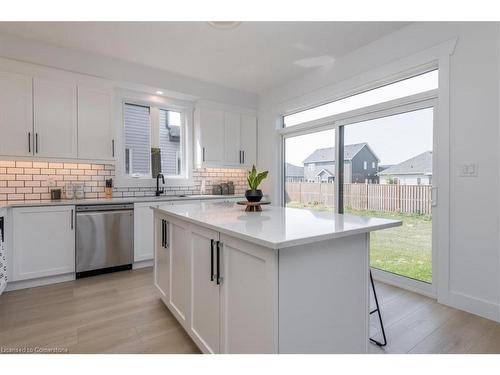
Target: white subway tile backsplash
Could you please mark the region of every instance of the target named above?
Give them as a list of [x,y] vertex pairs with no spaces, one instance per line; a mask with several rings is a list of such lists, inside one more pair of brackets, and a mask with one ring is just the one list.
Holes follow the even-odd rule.
[[[70,183],[83,183],[86,198],[92,198],[105,197],[105,179],[114,178],[115,167],[111,164],[65,163],[0,160],[0,201],[34,199],[50,199],[50,186],[64,188]],[[242,194],[246,188],[246,171],[242,169],[204,168],[193,171],[193,186],[164,186],[165,195],[180,195],[201,194],[202,179],[205,181],[205,194],[212,194],[212,185],[224,182],[233,181],[235,188],[235,194]],[[156,187],[118,187],[113,189],[113,195],[117,197],[154,196]]]

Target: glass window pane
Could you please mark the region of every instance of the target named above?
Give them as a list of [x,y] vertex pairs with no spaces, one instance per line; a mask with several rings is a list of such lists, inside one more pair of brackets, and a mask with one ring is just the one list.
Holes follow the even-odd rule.
[[126,160],[127,164],[126,168],[126,172],[131,175],[142,176],[149,176],[150,172],[151,157],[150,134],[150,111],[149,107],[130,104],[124,104],[125,150]]
[[164,175],[176,176],[181,174],[181,113],[173,111],[160,110],[159,128],[160,127],[159,133],[161,157],[161,170]]
[[335,130],[332,129],[293,137],[285,138],[285,206],[290,207],[323,210],[333,210],[335,206],[334,192],[335,170]]
[[[370,261],[372,267],[428,283],[432,283],[432,220],[431,187],[433,171],[432,157],[433,145],[433,108],[428,108],[344,126],[344,139],[345,149],[358,145],[365,145],[351,156],[350,160],[345,159],[343,193],[344,213],[402,220],[403,226],[385,230],[372,232],[370,236]],[[371,160],[370,168],[365,169],[362,160]]]
[[426,73],[358,94],[326,104],[290,115],[284,117],[284,126],[287,127],[314,120],[373,105],[438,88],[438,70],[434,70]]

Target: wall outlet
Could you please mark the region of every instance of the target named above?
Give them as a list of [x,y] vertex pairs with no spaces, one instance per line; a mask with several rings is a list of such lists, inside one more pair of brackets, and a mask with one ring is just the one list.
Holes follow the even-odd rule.
[[462,177],[477,177],[478,173],[478,163],[465,163],[460,165],[459,170],[459,176]]

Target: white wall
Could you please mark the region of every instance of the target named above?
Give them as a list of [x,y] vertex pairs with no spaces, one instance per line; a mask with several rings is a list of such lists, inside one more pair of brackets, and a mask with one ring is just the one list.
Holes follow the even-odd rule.
[[138,86],[143,85],[163,90],[168,97],[170,91],[175,98],[189,100],[204,99],[251,108],[257,108],[257,95],[224,87],[166,71],[95,54],[83,51],[67,48],[63,48],[41,42],[4,34],[0,34],[0,57],[23,61],[95,76],[115,81],[131,82]]
[[[338,59],[333,67],[311,73],[282,87],[273,90],[260,98],[259,113],[259,168],[270,170],[270,178],[262,188],[276,201],[279,193],[276,189],[279,173],[276,129],[279,125],[278,115],[285,109],[292,110],[318,104],[339,87],[354,90],[346,82],[370,80],[370,72],[454,38],[458,38],[454,53],[450,57],[450,91],[449,95],[450,143],[450,203],[449,222],[450,240],[448,304],[500,321],[499,186],[499,28],[498,23],[416,23],[366,46],[344,57]],[[480,174],[475,178],[458,177],[458,165],[467,162],[478,162]]]

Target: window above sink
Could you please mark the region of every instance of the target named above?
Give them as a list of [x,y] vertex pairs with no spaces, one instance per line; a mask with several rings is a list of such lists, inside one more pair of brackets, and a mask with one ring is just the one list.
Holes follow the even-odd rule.
[[165,177],[165,186],[181,186],[192,185],[192,122],[193,110],[190,102],[168,99],[164,97],[126,91],[119,99],[120,111],[122,116],[118,125],[122,134],[117,169],[117,185],[147,187],[154,186],[157,173],[162,173]]

